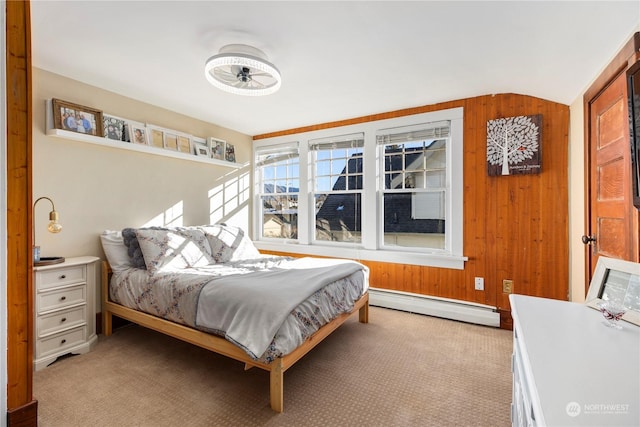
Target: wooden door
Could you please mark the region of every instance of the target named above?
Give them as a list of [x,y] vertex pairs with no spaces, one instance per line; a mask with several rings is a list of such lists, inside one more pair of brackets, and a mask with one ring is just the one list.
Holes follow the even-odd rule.
[[626,75],[623,69],[589,104],[589,122],[587,188],[588,205],[587,212],[587,231],[582,241],[587,245],[587,283],[591,279],[599,255],[628,260],[635,260],[634,253],[632,210],[631,170],[626,79]]

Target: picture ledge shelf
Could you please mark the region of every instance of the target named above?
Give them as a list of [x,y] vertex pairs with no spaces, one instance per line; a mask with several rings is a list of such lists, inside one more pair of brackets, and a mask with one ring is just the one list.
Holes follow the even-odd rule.
[[112,148],[122,149],[184,160],[209,164],[239,169],[243,164],[214,159],[187,153],[174,151],[151,146],[135,144],[128,142],[109,139],[108,138],[74,132],[66,130],[53,128],[53,114],[51,100],[47,100],[46,123],[46,135],[71,140],[94,144]]

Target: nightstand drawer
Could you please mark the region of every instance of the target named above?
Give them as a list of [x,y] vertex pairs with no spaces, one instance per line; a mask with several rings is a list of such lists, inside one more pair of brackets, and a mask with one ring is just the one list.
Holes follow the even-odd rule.
[[68,329],[75,326],[83,326],[86,322],[86,309],[84,305],[75,308],[59,311],[44,315],[38,317],[37,326],[37,337],[39,338],[50,335],[64,329]]
[[37,298],[36,306],[38,314],[49,311],[75,305],[86,302],[86,285],[80,285],[50,292],[38,293]]
[[45,289],[77,283],[81,283],[86,281],[86,268],[82,265],[74,266],[41,271],[36,276],[37,283],[36,284],[36,288],[41,291]]
[[45,357],[48,355],[56,353],[61,353],[66,349],[84,343],[86,340],[86,326],[82,326],[77,328],[39,340],[37,340],[37,353],[36,358]]

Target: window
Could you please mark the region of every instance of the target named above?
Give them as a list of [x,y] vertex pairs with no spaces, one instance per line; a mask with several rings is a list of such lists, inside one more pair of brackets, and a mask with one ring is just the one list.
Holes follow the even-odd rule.
[[297,145],[290,145],[263,148],[256,151],[256,174],[259,185],[259,191],[258,196],[259,200],[260,234],[261,238],[290,239],[298,239],[298,199],[300,184],[300,179],[299,157]]
[[300,133],[293,136],[299,143],[291,144],[292,135],[255,140],[254,153],[256,172],[254,183],[254,240],[259,249],[297,253],[305,255],[332,256],[374,261],[433,266],[460,269],[464,268],[463,237],[463,108],[454,108],[445,110],[364,122]]
[[319,140],[310,140],[310,147],[313,157],[314,207],[315,241],[327,241],[361,243],[361,224],[363,177],[363,156],[364,134],[355,134]]
[[377,138],[382,163],[381,185],[381,246],[391,249],[399,247],[442,250],[446,249],[445,237],[447,185],[447,147],[449,140],[449,122],[440,122],[379,131]]

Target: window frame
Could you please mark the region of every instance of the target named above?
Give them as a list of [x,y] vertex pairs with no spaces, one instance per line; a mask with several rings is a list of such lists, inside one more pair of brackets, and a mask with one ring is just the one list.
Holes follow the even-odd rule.
[[[336,135],[330,138],[317,139],[308,141],[310,151],[309,155],[310,159],[310,169],[311,197],[314,203],[314,209],[310,210],[312,217],[310,221],[313,225],[313,232],[311,236],[311,244],[350,245],[361,245],[361,236],[358,242],[352,241],[337,241],[317,239],[317,212],[315,212],[315,202],[317,194],[336,195],[359,195],[361,203],[364,198],[364,163],[362,172],[349,172],[349,162],[351,158],[347,153],[346,157],[333,157],[333,150],[344,150],[348,153],[349,150],[358,149],[361,153],[362,162],[364,162],[364,133],[356,133],[358,134]],[[318,189],[318,177],[325,178],[344,177],[346,190],[322,190]],[[329,162],[329,175],[317,175],[317,165],[321,162]],[[337,173],[333,170],[333,163],[335,159],[340,159],[344,161],[345,174]],[[355,178],[360,177],[361,188],[348,188],[351,177]],[[328,159],[318,159],[318,152],[330,152]],[[360,233],[362,236],[362,208],[360,214]],[[362,145],[354,145],[354,141],[362,141]]]
[[[386,175],[393,174],[394,171],[388,172],[385,167],[387,157],[385,147],[392,144],[392,142],[377,142],[380,172],[379,176],[378,207],[380,214],[378,223],[378,247],[383,250],[406,252],[419,252],[448,254],[450,250],[446,231],[452,222],[451,211],[448,207],[448,200],[450,196],[451,169],[449,160],[451,156],[452,138],[450,132],[446,137],[420,138],[406,142],[411,143],[421,140],[427,140],[440,141],[445,140],[445,167],[444,186],[436,187],[421,187],[405,188],[406,180],[403,180],[402,188],[385,188]],[[391,245],[385,243],[385,215],[384,208],[386,194],[411,194],[412,200],[412,209],[416,206],[414,197],[418,194],[440,194],[444,193],[444,200],[443,204],[445,228],[443,248]],[[442,122],[430,122],[410,126],[418,130],[429,129],[446,125]],[[377,138],[387,135],[404,133],[405,129],[383,129],[378,131]],[[403,168],[395,172],[404,175],[410,170],[405,162],[406,152],[403,146]],[[425,163],[424,170],[426,179],[427,168]],[[450,129],[451,125],[447,120],[446,126]]]
[[[255,246],[263,250],[322,256],[333,256],[363,260],[458,269],[463,269],[468,258],[463,255],[463,161],[463,107],[449,109],[316,130],[254,141],[254,163],[257,150],[295,140],[299,141],[300,189],[298,200],[298,239],[294,242],[277,242],[259,238],[260,232],[254,234]],[[380,153],[376,139],[379,130],[439,121],[450,121],[451,141],[446,161],[447,173],[447,184],[450,194],[446,201],[446,211],[452,215],[447,226],[445,251],[410,249],[404,250],[381,248],[379,242],[379,232],[381,213],[379,204],[380,182]],[[362,215],[362,239],[360,244],[337,242],[314,241],[315,229],[313,206],[315,205],[312,177],[312,158],[308,143],[313,140],[364,132]],[[252,197],[253,229],[259,232],[260,217],[256,215],[256,191],[258,183],[256,178],[253,185],[254,193]]]
[[[256,218],[255,224],[256,236],[259,236],[259,240],[278,242],[288,242],[286,243],[296,242],[299,238],[299,231],[297,238],[275,237],[270,237],[264,236],[264,224],[263,217],[264,213],[263,208],[262,197],[268,195],[296,195],[298,199],[298,221],[297,228],[300,229],[300,175],[302,167],[300,160],[299,141],[262,147],[254,151],[253,157],[254,165],[254,182],[255,182],[253,199],[255,208],[253,211]],[[267,154],[271,152],[277,153],[280,150],[298,151],[298,192],[291,192],[279,193],[275,192],[266,194],[263,190],[264,181],[263,180],[263,171],[257,163],[257,156]],[[287,182],[289,177],[288,170],[290,165],[286,165],[287,173]],[[278,179],[273,179],[275,191],[275,186]]]

